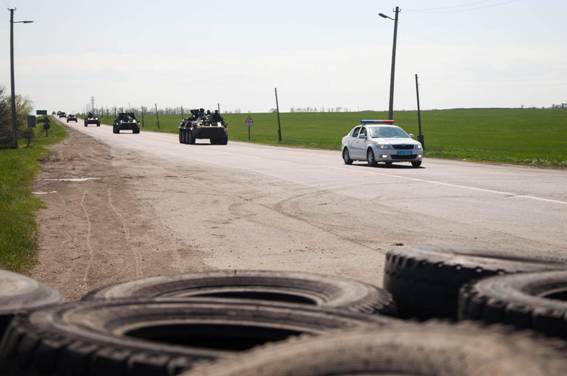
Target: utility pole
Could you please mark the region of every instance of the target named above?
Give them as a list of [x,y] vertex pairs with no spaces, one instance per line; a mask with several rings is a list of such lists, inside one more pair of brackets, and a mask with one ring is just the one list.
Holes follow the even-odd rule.
[[421,115],[420,102],[419,85],[418,74],[415,74],[416,91],[417,99],[417,103],[418,123],[418,129],[419,131],[418,140],[422,145],[422,146],[425,150],[424,136],[422,132],[422,126]]
[[15,85],[14,62],[14,39],[13,32],[14,18],[14,14],[15,8],[10,8],[10,53],[11,75],[11,114],[13,139],[12,146],[14,148],[18,148],[17,133],[16,105],[15,100]]
[[395,9],[394,32],[393,48],[392,57],[391,69],[390,90],[389,113],[389,120],[394,120],[394,98],[395,68],[396,58],[397,40],[397,36],[398,24],[400,8],[397,6]]
[[282,143],[281,121],[279,108],[279,104],[277,88],[275,88],[276,109],[277,113],[278,129],[278,143]]
[[156,114],[157,124],[157,128],[160,129],[159,114],[158,108],[156,103],[155,105]]
[[382,13],[379,14],[380,17],[386,18],[394,21],[394,28],[393,45],[391,65],[390,89],[389,108],[389,114],[388,116],[389,120],[393,120],[394,116],[394,95],[395,73],[396,54],[397,44],[397,36],[399,16],[401,9],[397,6],[394,10],[395,14],[394,18]]
[[95,100],[94,96],[91,96],[91,101],[90,106],[91,104],[91,110],[93,113],[94,115],[95,111]]
[[217,109],[220,115],[221,110],[220,112],[220,103],[217,103]]
[[10,14],[10,56],[11,78],[11,105],[12,129],[13,137],[12,148],[18,148],[17,135],[17,115],[16,106],[15,83],[14,60],[14,36],[13,27],[14,23],[25,23],[23,24],[33,23],[33,21],[14,21],[14,12],[17,8],[9,8]]

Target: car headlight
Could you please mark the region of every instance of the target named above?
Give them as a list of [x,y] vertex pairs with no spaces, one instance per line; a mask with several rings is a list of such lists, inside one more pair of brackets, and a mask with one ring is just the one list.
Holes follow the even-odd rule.
[[417,144],[416,147],[417,150],[422,150],[422,145],[421,144]]
[[392,145],[386,144],[379,144],[378,147],[383,150],[389,150],[393,149]]

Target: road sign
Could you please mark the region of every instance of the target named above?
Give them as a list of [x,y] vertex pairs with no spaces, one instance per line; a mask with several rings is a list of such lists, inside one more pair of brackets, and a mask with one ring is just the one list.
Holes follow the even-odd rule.
[[36,110],[36,115],[47,115],[47,110]]
[[252,117],[250,116],[252,115],[248,115],[245,121],[246,126],[249,128],[253,126],[254,122]]
[[253,119],[252,119],[251,115],[248,115],[245,121],[245,123],[248,129],[248,141],[252,140],[251,139],[251,137],[250,130],[254,123]]

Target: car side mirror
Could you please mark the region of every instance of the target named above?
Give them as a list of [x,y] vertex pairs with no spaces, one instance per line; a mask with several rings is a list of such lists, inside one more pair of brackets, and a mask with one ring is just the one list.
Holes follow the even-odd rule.
[[413,133],[409,133],[409,137],[413,139],[415,138],[414,134]]

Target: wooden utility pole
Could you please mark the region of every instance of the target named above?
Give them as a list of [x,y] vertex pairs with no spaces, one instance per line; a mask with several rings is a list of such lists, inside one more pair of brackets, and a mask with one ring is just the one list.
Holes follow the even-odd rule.
[[156,103],[155,105],[156,116],[157,124],[157,128],[160,129],[159,113],[158,108]]
[[420,102],[419,83],[418,76],[416,73],[415,75],[416,93],[417,99],[417,103],[418,123],[418,131],[419,129],[418,141],[423,145],[421,146],[425,149],[424,137],[422,131],[421,111],[420,106]]
[[278,93],[277,88],[275,88],[276,109],[277,113],[278,129],[278,143],[281,143],[282,141],[281,122],[279,106]]

